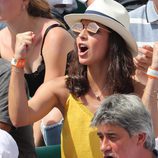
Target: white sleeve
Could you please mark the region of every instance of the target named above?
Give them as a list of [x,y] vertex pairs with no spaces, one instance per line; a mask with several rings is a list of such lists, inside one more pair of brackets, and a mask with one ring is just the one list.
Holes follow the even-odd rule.
[[88,1],[86,0],[77,0],[83,3],[86,3]]

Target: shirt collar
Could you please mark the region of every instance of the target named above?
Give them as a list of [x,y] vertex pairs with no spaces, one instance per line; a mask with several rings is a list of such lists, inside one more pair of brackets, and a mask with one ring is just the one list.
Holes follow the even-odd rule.
[[149,0],[147,3],[146,7],[146,11],[147,21],[150,23],[158,22],[158,15],[155,9],[154,4],[152,0]]
[[155,148],[153,151],[153,152],[156,157],[158,156],[158,152]]

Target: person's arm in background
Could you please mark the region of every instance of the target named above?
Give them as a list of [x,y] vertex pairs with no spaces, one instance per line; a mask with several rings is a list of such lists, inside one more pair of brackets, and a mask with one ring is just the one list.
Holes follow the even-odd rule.
[[158,42],[156,42],[153,47],[153,53],[152,62],[150,66],[150,68],[154,70],[154,72],[156,72],[157,73],[156,77],[152,77],[152,73],[149,73],[146,85],[142,99],[144,104],[147,108],[150,111],[153,122],[154,129],[155,133],[155,136],[158,137],[158,123],[157,123],[158,121]]
[[[144,93],[142,98],[144,103],[150,112],[153,120],[155,135],[158,136],[158,126],[157,122],[158,120],[157,99],[157,95],[158,91],[157,90],[158,86],[157,79],[152,79],[146,75],[148,68],[149,67],[156,68],[158,65],[157,55],[158,57],[156,45],[154,46],[153,47],[153,43],[157,41],[157,30],[157,22],[156,24],[155,22],[153,27],[153,22],[151,19],[154,19],[157,13],[156,14],[156,9],[158,5],[157,0],[153,0],[151,1],[149,0],[146,5],[134,10],[130,12],[129,11],[130,19],[130,31],[133,36],[137,42],[139,48],[139,52],[138,56],[134,58],[134,61],[137,68],[136,72],[136,76],[137,80],[146,86]],[[150,20],[148,18],[150,14]],[[148,10],[149,12],[145,11]]]
[[91,3],[93,3],[94,0],[87,0],[87,2],[86,3],[88,7]]
[[[65,96],[65,90],[63,86],[65,82],[65,78],[62,77],[61,82],[59,78],[56,79],[58,80],[53,80],[46,83],[43,83],[38,89],[33,97],[28,101],[25,89],[24,70],[16,67],[12,66],[12,70],[10,82],[9,87],[9,115],[12,122],[15,127],[19,127],[27,125],[30,125],[44,117],[52,108],[58,105],[58,108],[61,109],[60,104],[61,106],[60,101],[61,101],[58,97],[59,92],[60,94]],[[61,87],[60,85],[62,85],[62,89]]]
[[148,45],[143,45],[145,46],[139,47],[138,51],[138,55],[134,58],[134,62],[136,67],[136,73],[135,77],[136,81],[137,81],[143,84],[144,85],[146,85],[147,81],[147,77],[146,73],[148,68],[151,64],[152,60],[153,49],[152,47]]
[[94,0],[77,0],[87,5],[88,6],[92,3],[93,3]]

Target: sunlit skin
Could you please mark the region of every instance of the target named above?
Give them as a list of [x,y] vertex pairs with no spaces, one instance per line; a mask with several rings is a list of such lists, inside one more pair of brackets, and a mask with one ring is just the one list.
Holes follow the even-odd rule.
[[[17,5],[18,2],[18,4],[23,3],[21,0],[15,0],[17,1],[13,0],[0,0],[0,21],[11,21],[9,20],[14,19],[15,16],[16,18],[22,16],[23,12],[22,13],[23,8],[20,7],[23,5]],[[10,10],[11,12],[11,13],[7,11]],[[12,11],[13,9],[14,7],[14,12]]]
[[100,125],[96,128],[98,128],[98,136],[100,139],[100,150],[103,152],[104,158],[110,156],[114,158],[141,158],[140,153],[140,148],[143,147],[143,136],[141,137],[137,135],[131,136],[130,136],[126,130],[118,126],[108,124],[106,125]]
[[153,0],[154,4],[156,8],[157,14],[158,12],[158,1],[157,0]]
[[[78,51],[79,62],[82,64],[87,65],[93,65],[94,62],[96,64],[100,63],[101,65],[102,61],[104,64],[106,59],[106,54],[108,50],[108,46],[109,32],[105,29],[99,29],[97,33],[96,34],[92,34],[90,33],[85,29],[83,29],[76,39]],[[87,24],[93,21],[86,20],[82,20],[82,23],[86,29]],[[87,48],[87,50],[83,52],[81,51],[80,47],[81,45],[85,45]],[[97,23],[101,28],[105,28],[105,26],[103,26]]]

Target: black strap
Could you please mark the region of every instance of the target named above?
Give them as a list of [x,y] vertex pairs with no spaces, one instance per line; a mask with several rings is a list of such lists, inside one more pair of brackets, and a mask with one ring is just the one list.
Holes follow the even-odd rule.
[[50,25],[45,31],[42,43],[41,48],[41,55],[43,59],[43,52],[42,54],[43,47],[45,40],[47,33],[48,35],[49,30],[50,30],[55,27],[61,27],[65,29],[62,25],[58,24],[52,24],[54,25]]

